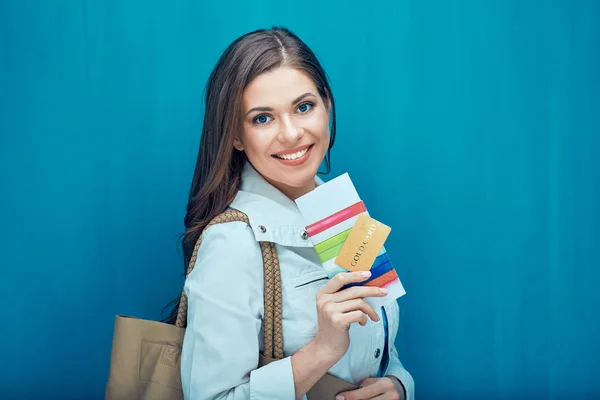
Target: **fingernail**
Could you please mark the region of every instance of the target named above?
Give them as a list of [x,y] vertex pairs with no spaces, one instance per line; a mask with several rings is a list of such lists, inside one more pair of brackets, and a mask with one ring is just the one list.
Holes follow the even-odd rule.
[[344,396],[340,395],[339,395],[334,399],[339,400],[343,400],[345,399]]
[[[365,271],[361,272],[361,275],[366,278],[370,277],[371,276],[371,272],[369,271]],[[343,400],[343,396],[342,395],[341,400]],[[336,400],[340,400],[338,399],[336,398]]]
[[381,288],[379,289],[381,293],[386,294],[390,291],[386,288]]

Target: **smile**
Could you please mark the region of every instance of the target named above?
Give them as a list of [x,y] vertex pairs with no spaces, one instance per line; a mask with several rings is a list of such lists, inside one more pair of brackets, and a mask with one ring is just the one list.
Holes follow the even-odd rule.
[[303,146],[298,148],[278,154],[271,155],[285,165],[290,166],[298,166],[305,163],[309,158],[313,148],[314,144]]
[[308,151],[310,147],[310,146],[302,150],[291,154],[287,154],[283,155],[276,154],[275,157],[282,159],[289,160],[295,160],[300,158],[305,155]]

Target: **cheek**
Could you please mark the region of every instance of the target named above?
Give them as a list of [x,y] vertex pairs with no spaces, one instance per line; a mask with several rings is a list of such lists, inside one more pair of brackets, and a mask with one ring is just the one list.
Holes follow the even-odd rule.
[[244,148],[246,152],[251,154],[258,153],[262,153],[266,151],[270,144],[270,133],[264,129],[260,132],[250,129],[246,129],[244,133]]
[[322,140],[329,137],[330,134],[329,129],[329,122],[327,118],[327,114],[322,111],[319,115],[315,115],[315,118],[311,118],[308,122],[307,128],[313,135],[318,137]]

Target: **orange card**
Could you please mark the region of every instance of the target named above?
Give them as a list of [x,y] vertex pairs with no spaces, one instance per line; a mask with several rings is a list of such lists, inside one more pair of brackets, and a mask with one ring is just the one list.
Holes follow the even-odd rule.
[[391,232],[391,228],[370,217],[365,214],[361,214],[352,228],[349,235],[335,261],[335,264],[347,270],[351,271],[370,270],[370,269],[389,234]]

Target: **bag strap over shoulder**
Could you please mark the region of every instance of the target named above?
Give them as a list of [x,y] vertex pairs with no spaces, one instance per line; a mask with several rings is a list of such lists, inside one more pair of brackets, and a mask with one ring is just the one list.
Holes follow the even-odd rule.
[[279,359],[284,358],[283,349],[282,310],[282,295],[280,266],[275,244],[268,242],[259,242],[262,252],[264,268],[264,357]]
[[[264,356],[271,358],[283,358],[282,312],[281,278],[279,261],[274,243],[266,242],[259,242],[262,251],[264,275]],[[243,212],[236,210],[228,210],[214,218],[205,228],[203,232],[210,227],[216,224],[238,221],[248,224],[250,219]],[[182,292],[175,326],[185,328],[187,324],[187,297],[184,290]],[[195,265],[199,248],[202,242],[202,233],[196,243],[192,254],[186,275],[187,276],[191,273]]]

